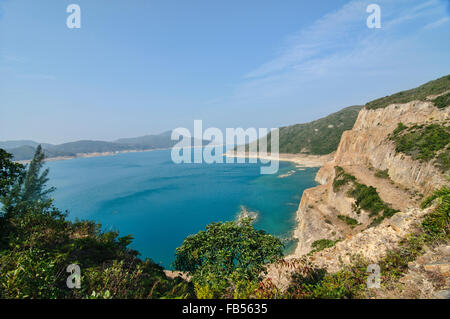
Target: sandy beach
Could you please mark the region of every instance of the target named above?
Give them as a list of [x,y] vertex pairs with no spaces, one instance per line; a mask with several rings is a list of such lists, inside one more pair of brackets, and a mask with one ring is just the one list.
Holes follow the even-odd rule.
[[245,153],[245,155],[240,155],[234,154],[229,151],[223,155],[227,157],[242,158],[255,158],[267,160],[275,160],[291,162],[296,164],[300,167],[321,167],[325,163],[329,161],[334,157],[334,153],[325,155],[319,155],[297,154],[292,154],[280,153],[278,157],[272,155],[268,155],[262,156],[257,153]]
[[[155,149],[133,150],[129,150],[110,152],[104,152],[82,153],[78,153],[77,155],[73,156],[62,156],[45,158],[44,161],[47,162],[54,161],[69,160],[79,158],[101,157],[104,156],[112,156],[125,153],[150,152],[148,151],[164,150],[168,148],[160,148],[159,149]],[[18,163],[23,164],[28,164],[32,161],[30,160],[23,160],[19,161],[15,161]]]

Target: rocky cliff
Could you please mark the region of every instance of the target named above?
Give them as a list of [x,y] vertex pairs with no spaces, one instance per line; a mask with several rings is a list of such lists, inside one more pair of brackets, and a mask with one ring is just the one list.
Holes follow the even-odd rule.
[[[326,163],[317,174],[316,180],[322,185],[306,190],[303,194],[297,214],[298,226],[294,234],[298,241],[298,245],[293,255],[297,257],[310,253],[313,242],[322,239],[341,240],[335,247],[327,250],[329,255],[317,256],[318,261],[322,257],[322,263],[327,264],[335,270],[337,266],[329,260],[342,259],[345,254],[360,252],[369,259],[374,259],[376,255],[395,244],[417,221],[423,213],[418,207],[422,198],[441,186],[448,184],[444,173],[437,168],[432,162],[413,160],[410,156],[397,152],[394,143],[389,138],[400,122],[407,125],[434,123],[446,126],[450,125],[450,108],[438,109],[431,101],[414,101],[404,104],[394,104],[383,108],[372,110],[362,109],[352,130],[344,132],[333,160]],[[392,208],[401,212],[395,215],[392,220],[386,219],[378,227],[369,227],[371,220],[369,212],[355,209],[355,200],[347,195],[348,187],[337,191],[332,187],[337,166],[354,176],[359,183],[374,187],[383,201]],[[387,178],[377,177],[376,172],[385,172]]]

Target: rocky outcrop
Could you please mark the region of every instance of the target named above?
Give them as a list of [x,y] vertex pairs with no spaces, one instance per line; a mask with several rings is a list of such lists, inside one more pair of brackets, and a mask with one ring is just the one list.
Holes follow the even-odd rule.
[[[334,263],[337,259],[346,260],[347,253],[363,253],[370,260],[383,253],[386,248],[392,248],[405,233],[423,213],[418,207],[419,200],[434,190],[448,183],[444,175],[430,162],[415,161],[410,157],[395,151],[395,145],[388,138],[400,122],[406,125],[436,122],[450,124],[450,108],[438,109],[429,101],[414,101],[406,104],[394,104],[382,109],[370,110],[361,110],[352,130],[344,132],[333,160],[327,162],[319,171],[315,179],[322,185],[304,191],[297,214],[298,226],[293,235],[299,240],[293,256],[298,257],[309,253],[313,242],[320,239],[341,239],[342,241],[321,254],[317,254],[317,260],[333,270],[337,269]],[[346,188],[336,193],[332,185],[337,165],[357,178],[358,182],[376,188],[382,200],[392,207],[401,211],[390,220],[386,220],[376,228],[367,228],[369,221],[368,213],[363,211],[358,214],[353,207],[354,199],[346,195]],[[357,220],[358,224],[352,226],[337,218],[339,214]],[[377,178],[374,173],[380,170],[387,170],[390,179]]]
[[382,109],[370,110],[362,109],[352,130],[344,132],[334,160],[329,162],[318,172],[317,179],[322,184],[329,182],[334,177],[332,168],[337,165],[344,166],[360,165],[382,170],[388,169],[389,175],[394,182],[409,188],[413,188],[426,195],[439,186],[445,185],[446,180],[439,170],[430,162],[425,163],[413,160],[407,155],[396,153],[393,143],[388,140],[389,134],[393,132],[400,122],[406,125],[431,122],[447,122],[450,118],[450,108],[438,109],[430,102],[413,101],[409,103],[400,105],[394,104]]

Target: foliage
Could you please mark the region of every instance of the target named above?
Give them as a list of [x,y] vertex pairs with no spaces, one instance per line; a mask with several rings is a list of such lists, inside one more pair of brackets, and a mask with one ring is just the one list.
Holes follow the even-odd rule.
[[450,106],[450,91],[449,93],[442,95],[433,100],[433,104],[434,103],[436,107],[441,108],[445,108],[449,106]]
[[436,191],[423,202],[422,205],[423,208],[428,207],[434,202],[436,203],[436,207],[433,212],[427,215],[422,222],[422,226],[424,233],[428,238],[432,238],[433,240],[450,239],[450,188],[444,187],[441,189]]
[[358,221],[357,220],[347,216],[341,215],[336,216],[341,220],[345,222],[347,224],[351,226],[354,226],[358,224]]
[[390,140],[394,141],[396,147],[396,151],[409,155],[415,160],[428,161],[435,159],[435,165],[439,167],[444,172],[450,170],[450,127],[438,124],[420,125],[416,124],[410,127],[408,127],[401,123],[399,123],[397,128],[390,137]]
[[410,90],[404,91],[372,101],[366,104],[366,109],[373,109],[384,108],[392,104],[402,104],[410,102],[416,100],[425,101],[428,96],[433,95],[437,95],[445,92],[450,90],[450,74],[443,77],[433,81],[431,81],[419,87]]
[[[322,155],[334,152],[338,146],[342,135],[344,131],[352,129],[360,110],[363,106],[350,106],[328,116],[309,123],[299,124],[279,128],[279,152],[296,154],[301,153]],[[267,142],[268,152],[271,152],[271,134],[269,133],[267,137]],[[248,144],[245,149],[248,151]]]
[[327,248],[333,247],[336,243],[340,241],[339,239],[337,240],[321,239],[313,242],[311,246],[312,247],[312,251],[311,249],[310,254],[323,250]]
[[328,273],[324,270],[313,266],[307,263],[303,263],[294,269],[289,286],[284,296],[285,298],[306,299],[343,299],[362,298],[366,284],[368,274],[366,273],[367,265],[358,259],[355,258],[353,266],[347,266],[343,269],[335,273]]
[[[46,187],[48,170],[41,173],[43,161],[42,152],[38,151],[26,171],[16,174],[2,175],[1,184],[15,185],[5,189],[5,194],[2,199],[4,215],[0,219],[0,298],[182,298],[194,296],[192,286],[178,278],[173,280],[166,277],[161,267],[148,259],[143,261],[137,257],[138,252],[127,247],[133,241],[131,236],[119,237],[117,232],[101,232],[101,225],[86,221],[66,221],[67,213],[62,213],[52,205],[52,201],[48,196],[53,189]],[[66,269],[69,264],[78,264],[81,269],[81,289],[70,290],[66,285],[67,274]],[[1,168],[3,172],[14,163],[7,162],[12,158],[5,155]]]
[[[449,245],[450,241],[450,190],[448,186],[436,191],[422,203],[422,209],[434,205],[433,210],[424,217],[419,231],[411,234],[404,240],[398,248],[387,252],[386,256],[377,262],[381,269],[381,285],[386,289],[395,289],[399,284],[399,279],[408,272],[408,263],[413,261],[425,252],[425,246],[432,247],[441,244]],[[370,297],[370,292],[366,287],[368,275],[367,270],[369,263],[358,256],[353,256],[353,260],[341,270],[335,273],[328,273],[323,269],[317,268],[308,263],[301,262],[299,266],[293,267],[293,273],[288,290],[278,298],[337,298],[341,299]],[[270,285],[264,285],[267,295],[272,298],[277,294],[271,293],[273,289]]]
[[356,178],[352,175],[345,172],[343,168],[339,166],[335,166],[335,177],[333,181],[333,190],[334,192],[338,192],[342,186],[349,184],[351,182],[355,182]]
[[376,177],[380,178],[387,179],[389,178],[389,174],[387,169],[385,170],[377,170],[377,172],[375,174]]
[[355,202],[357,209],[362,209],[370,212],[370,217],[376,216],[383,210],[383,217],[390,217],[394,215],[398,211],[391,208],[380,197],[377,191],[374,187],[358,183],[355,183],[353,188],[346,193],[351,197],[355,198]]
[[23,211],[27,210],[27,208],[37,205],[42,205],[50,208],[52,200],[47,196],[56,189],[52,188],[54,187],[46,188],[46,184],[48,181],[48,168],[41,173],[44,158],[44,154],[40,145],[39,145],[33,158],[26,170],[23,170],[16,180],[14,185],[10,191],[0,198],[0,202],[4,205],[6,214],[11,214],[13,210],[17,214]]
[[407,272],[408,268],[408,263],[415,260],[419,256],[423,254],[425,246],[432,247],[441,244],[449,245],[450,241],[450,190],[447,186],[441,189],[436,191],[422,203],[422,208],[429,207],[433,202],[435,205],[434,209],[423,218],[421,225],[420,231],[409,235],[407,239],[403,241],[401,246],[395,250],[389,251],[385,258],[381,260],[380,265],[381,269],[382,279],[387,285],[395,285],[399,278]]
[[214,223],[207,225],[206,230],[186,238],[183,243],[176,251],[176,257],[174,265],[177,270],[188,272],[192,277],[192,281],[195,285],[197,296],[219,298],[225,296],[227,291],[241,281],[255,282],[265,269],[265,265],[275,261],[282,256],[282,245],[279,239],[260,230],[255,230],[251,224],[252,220],[247,217],[237,222]]
[[[382,222],[383,219],[391,217],[399,211],[392,208],[380,198],[376,188],[362,184],[356,181],[356,177],[346,172],[342,167],[336,166],[335,169],[335,177],[333,181],[333,189],[335,192],[339,191],[342,186],[350,184],[351,188],[347,191],[347,195],[355,199],[355,205],[356,213],[360,213],[361,209],[369,212],[371,217],[376,217],[372,222],[370,226],[375,226]],[[339,218],[348,224],[353,226],[357,224],[357,221],[349,217],[340,215]],[[379,215],[380,211],[384,213],[380,217]]]
[[4,196],[9,190],[13,185],[23,171],[23,166],[20,164],[12,162],[12,155],[8,153],[4,150],[0,148],[0,198]]

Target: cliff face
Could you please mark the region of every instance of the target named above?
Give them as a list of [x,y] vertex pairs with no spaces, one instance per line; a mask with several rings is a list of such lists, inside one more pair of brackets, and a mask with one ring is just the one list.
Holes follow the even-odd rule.
[[[369,221],[369,214],[364,211],[357,213],[353,207],[354,199],[346,195],[346,189],[335,192],[332,185],[335,177],[335,167],[339,166],[352,175],[361,183],[376,188],[381,199],[393,208],[399,210],[411,217],[400,221],[394,227],[398,229],[409,229],[410,220],[421,213],[416,209],[422,197],[448,183],[444,175],[430,162],[415,161],[409,156],[396,152],[394,143],[389,140],[389,136],[401,121],[404,125],[432,123],[449,123],[450,117],[450,108],[438,109],[430,102],[414,101],[406,104],[392,105],[385,108],[373,110],[361,110],[352,130],[344,132],[334,158],[323,166],[317,174],[316,179],[321,185],[304,192],[297,214],[298,226],[295,232],[295,236],[299,242],[294,254],[296,257],[309,253],[313,242],[320,239],[339,239],[344,240],[335,246],[341,246],[344,252],[344,246],[357,235],[361,237],[361,232],[373,232],[373,228],[367,229]],[[373,235],[367,243],[367,247],[361,246],[363,251],[370,255],[370,251],[377,248],[372,246],[377,242]],[[338,217],[340,215],[355,219],[359,224],[350,226]],[[376,177],[375,172],[386,169],[390,178],[386,179]],[[389,221],[385,220],[379,227],[389,227]]]
[[438,109],[430,102],[413,101],[413,102],[401,105],[392,105],[383,109],[371,110],[362,109],[352,130],[344,132],[334,160],[328,163],[318,172],[317,179],[323,185],[334,177],[331,167],[338,165],[343,166],[361,165],[382,170],[388,169],[390,178],[396,183],[416,190],[424,194],[428,194],[432,190],[446,183],[444,176],[430,163],[422,163],[402,154],[396,153],[393,143],[388,140],[388,136],[397,126],[401,122],[407,125],[414,124],[421,124],[432,121],[441,122],[448,121],[450,114],[450,109]]

